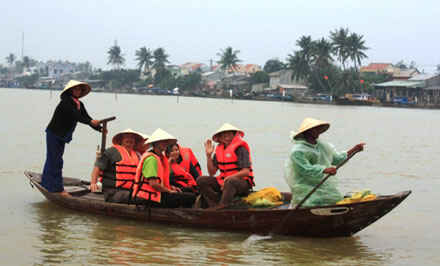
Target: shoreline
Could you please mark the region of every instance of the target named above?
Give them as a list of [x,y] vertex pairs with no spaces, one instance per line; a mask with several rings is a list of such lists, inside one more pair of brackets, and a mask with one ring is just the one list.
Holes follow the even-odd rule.
[[[440,105],[413,104],[387,103],[374,103],[370,105],[358,104],[355,103],[351,104],[338,104],[335,102],[331,102],[321,101],[317,100],[313,101],[303,99],[291,100],[276,99],[270,98],[265,98],[261,96],[245,97],[230,97],[211,95],[189,95],[157,94],[143,93],[124,91],[125,90],[112,91],[96,90],[93,92],[100,93],[106,93],[129,94],[141,95],[164,96],[186,97],[207,98],[214,99],[237,100],[263,101],[268,102],[275,102],[298,103],[303,104],[326,105],[346,106],[367,107],[377,107],[394,108],[417,109],[426,109],[433,110],[440,109]],[[53,91],[57,92],[62,90],[53,90],[44,88],[0,88],[1,89],[11,89],[32,90]]]

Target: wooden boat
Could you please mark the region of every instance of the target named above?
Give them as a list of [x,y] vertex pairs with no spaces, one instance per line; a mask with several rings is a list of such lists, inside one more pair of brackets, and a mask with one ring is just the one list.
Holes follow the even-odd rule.
[[285,206],[273,208],[257,208],[225,209],[214,211],[192,208],[148,208],[144,206],[140,206],[105,202],[102,194],[92,193],[87,188],[88,182],[79,179],[64,177],[65,188],[73,197],[65,197],[55,193],[50,193],[40,185],[41,174],[26,171],[25,176],[30,180],[30,184],[35,187],[50,201],[63,207],[79,211],[117,217],[135,219],[153,223],[177,225],[231,231],[238,231],[262,234],[269,234],[287,217],[283,227],[276,231],[277,234],[293,236],[322,237],[333,237],[350,236],[358,232],[379,219],[400,204],[412,191],[406,191],[387,196],[380,196],[375,200],[348,204],[306,208],[301,208],[297,210],[289,209]]
[[337,98],[336,96],[335,100],[335,104],[338,105],[351,105],[368,106],[372,106],[374,102],[373,101],[361,100],[353,99],[349,99],[344,97],[342,98]]

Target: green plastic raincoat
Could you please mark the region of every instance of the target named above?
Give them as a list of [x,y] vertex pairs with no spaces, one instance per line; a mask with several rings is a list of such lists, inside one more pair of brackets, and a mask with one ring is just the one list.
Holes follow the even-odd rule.
[[[294,206],[300,202],[322,179],[325,175],[323,172],[325,168],[338,165],[347,158],[347,152],[337,152],[332,144],[317,140],[317,144],[311,144],[301,139],[292,141],[294,142],[290,155],[285,164],[285,178],[292,192],[292,198],[291,205]],[[334,204],[343,198],[337,188],[336,176],[332,176],[325,181],[309,198],[302,206],[307,207],[329,205]]]

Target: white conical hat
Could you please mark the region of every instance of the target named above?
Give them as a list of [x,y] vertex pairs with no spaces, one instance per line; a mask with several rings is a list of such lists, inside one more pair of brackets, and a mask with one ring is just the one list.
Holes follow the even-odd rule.
[[293,138],[294,139],[295,139],[301,135],[303,133],[308,130],[313,128],[320,127],[320,134],[326,131],[330,126],[331,125],[327,122],[311,118],[305,118],[301,124],[298,131],[296,132],[292,131],[291,134]]
[[213,134],[212,139],[215,141],[217,141],[217,135],[222,132],[229,131],[235,131],[239,132],[239,133],[242,138],[244,136],[244,132],[240,129],[228,123],[225,123]]
[[126,129],[122,131],[121,131],[114,135],[112,139],[112,143],[115,145],[121,145],[122,138],[123,134],[132,134],[135,136],[136,142],[137,143],[145,141],[142,135],[142,134],[131,129]]
[[70,80],[66,85],[63,90],[61,94],[62,95],[66,92],[74,87],[79,86],[83,87],[82,88],[81,95],[79,98],[86,96],[91,90],[91,89],[90,85],[84,82],[82,82],[74,80]]
[[177,139],[173,136],[160,128],[157,128],[152,134],[146,143],[146,144],[150,144],[156,142],[166,140],[177,141]]

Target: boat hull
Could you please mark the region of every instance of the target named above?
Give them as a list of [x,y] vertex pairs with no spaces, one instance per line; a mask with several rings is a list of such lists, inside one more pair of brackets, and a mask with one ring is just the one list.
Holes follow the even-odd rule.
[[[179,225],[198,228],[202,228],[231,231],[237,231],[261,234],[269,234],[274,232],[281,235],[315,237],[333,237],[350,236],[358,232],[382,217],[403,201],[412,191],[406,191],[388,196],[382,196],[375,200],[342,205],[337,205],[307,208],[296,210],[284,208],[262,208],[226,209],[211,211],[205,209],[189,208],[149,208],[145,206],[140,206],[105,202],[102,194],[91,193],[86,187],[86,182],[72,178],[64,178],[66,190],[71,193],[73,197],[65,197],[55,193],[50,193],[40,185],[41,174],[31,172],[25,172],[31,183],[36,188],[50,201],[60,206],[78,211],[103,215],[140,220],[153,223]],[[283,224],[282,228],[278,228],[281,222]]]

